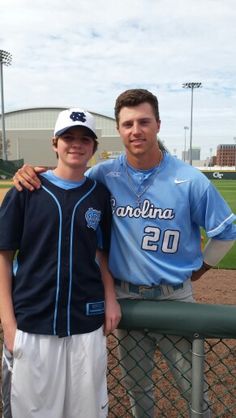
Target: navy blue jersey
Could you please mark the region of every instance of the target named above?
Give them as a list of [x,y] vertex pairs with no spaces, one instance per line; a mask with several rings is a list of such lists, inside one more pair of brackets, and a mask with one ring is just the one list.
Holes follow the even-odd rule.
[[86,180],[81,186],[69,190],[65,190],[56,186],[41,176],[42,188],[32,193],[26,190],[19,192],[15,189],[10,190],[5,197],[0,210],[0,250],[19,250],[17,257],[18,268],[13,279],[13,301],[18,328],[26,332],[64,336],[81,333],[90,332],[100,327],[104,321],[104,290],[99,267],[96,261],[96,248],[109,252],[110,240],[110,227],[111,221],[110,196],[105,186],[90,179]]

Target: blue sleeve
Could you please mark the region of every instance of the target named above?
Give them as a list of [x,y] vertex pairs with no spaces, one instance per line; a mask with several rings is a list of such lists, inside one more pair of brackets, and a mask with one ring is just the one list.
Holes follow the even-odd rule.
[[102,170],[99,169],[99,164],[98,164],[88,169],[85,173],[86,177],[88,177],[94,180],[100,181],[100,182],[104,183],[103,179]]
[[23,229],[24,219],[24,206],[25,194],[28,192],[19,192],[15,189],[11,189],[6,195],[2,203],[0,210],[0,250],[17,250],[19,247],[21,241]]
[[94,180],[98,181],[106,185],[107,185],[107,181],[106,176],[108,170],[109,172],[109,168],[111,165],[109,164],[111,160],[107,160],[107,162],[102,162],[97,164],[86,171],[85,175],[90,178]]
[[214,239],[221,240],[236,240],[236,224],[232,223],[232,224],[226,226],[226,228],[219,234],[213,237]]
[[[193,214],[193,218],[194,222],[204,228],[208,237],[211,238],[221,236],[220,240],[221,239],[228,240],[232,239],[236,239],[235,226],[231,226],[236,219],[236,216],[232,212],[230,208],[219,192],[217,190],[210,182],[205,192],[202,196],[197,206],[194,210]],[[231,227],[227,229],[230,225]]]

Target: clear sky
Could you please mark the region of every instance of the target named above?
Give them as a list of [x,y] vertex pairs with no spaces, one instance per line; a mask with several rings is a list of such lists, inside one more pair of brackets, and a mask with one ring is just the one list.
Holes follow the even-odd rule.
[[[139,87],[148,89],[158,96],[162,123],[160,137],[172,153],[176,150],[179,158],[184,147],[184,126],[190,126],[190,112],[191,96],[190,91],[182,88],[183,82],[202,82],[202,88],[194,90],[193,103],[193,146],[201,146],[201,157],[204,158],[215,153],[217,145],[221,143],[233,143],[236,136],[236,0],[231,0],[0,0],[0,48],[12,53],[12,67],[4,67],[5,112],[23,108],[45,106],[79,106],[98,113],[113,116],[115,97],[125,89]],[[187,131],[187,143],[189,143],[189,131]]]

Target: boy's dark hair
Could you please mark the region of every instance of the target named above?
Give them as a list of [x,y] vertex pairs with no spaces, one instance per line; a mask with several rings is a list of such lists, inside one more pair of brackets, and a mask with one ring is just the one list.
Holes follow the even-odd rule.
[[156,96],[147,90],[145,89],[129,89],[120,94],[117,98],[115,104],[115,117],[117,125],[118,127],[119,119],[119,114],[122,108],[125,107],[131,107],[136,106],[145,102],[149,103],[152,106],[155,117],[158,122],[160,120],[159,111],[158,100]]

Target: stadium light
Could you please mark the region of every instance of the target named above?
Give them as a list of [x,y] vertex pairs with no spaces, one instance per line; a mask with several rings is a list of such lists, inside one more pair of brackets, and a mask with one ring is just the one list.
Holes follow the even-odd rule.
[[233,138],[233,139],[235,142],[235,172],[236,170],[236,137]]
[[184,126],[185,135],[184,136],[184,161],[186,161],[186,138],[187,132],[185,131],[189,130],[189,127],[188,126]]
[[199,88],[203,85],[202,84],[201,82],[186,82],[188,83],[183,83],[182,86],[184,88],[190,88],[191,90],[191,109],[190,126],[190,141],[189,158],[189,162],[191,166],[192,164],[192,133],[193,115],[193,92],[194,88]]
[[2,158],[3,160],[7,160],[7,145],[6,138],[5,125],[4,104],[4,99],[3,78],[3,65],[7,66],[11,65],[12,57],[10,53],[6,51],[2,50],[0,50],[0,74],[1,94],[1,110],[2,130]]

